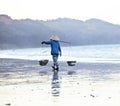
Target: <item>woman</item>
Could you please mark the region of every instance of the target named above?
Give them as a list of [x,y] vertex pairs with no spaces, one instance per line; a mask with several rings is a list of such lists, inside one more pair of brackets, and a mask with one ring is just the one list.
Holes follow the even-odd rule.
[[59,54],[61,57],[62,52],[61,51],[60,42],[59,44],[60,38],[59,40],[58,36],[54,35],[55,36],[50,37],[50,41],[43,41],[42,44],[46,44],[51,45],[51,53],[53,60],[53,67],[52,65],[53,69],[58,70],[59,70],[58,58]]

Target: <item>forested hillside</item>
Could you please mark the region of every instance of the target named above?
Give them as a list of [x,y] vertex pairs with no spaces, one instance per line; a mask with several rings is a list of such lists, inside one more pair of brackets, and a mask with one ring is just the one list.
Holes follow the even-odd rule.
[[71,42],[72,45],[82,45],[101,44],[116,44],[120,43],[120,25],[115,25],[111,23],[106,22],[98,19],[92,19],[84,21],[66,18],[61,18],[54,20],[50,20],[46,21],[38,20],[25,19],[21,20],[14,20],[10,17],[6,15],[0,15],[0,49],[24,48],[33,47],[40,47],[41,45],[41,41],[45,40],[49,40],[50,36],[54,35],[58,35],[62,41],[63,40],[66,41]]

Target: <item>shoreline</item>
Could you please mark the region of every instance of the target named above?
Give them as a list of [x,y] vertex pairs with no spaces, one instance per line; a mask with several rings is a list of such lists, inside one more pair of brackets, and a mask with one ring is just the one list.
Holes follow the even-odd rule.
[[54,75],[52,69],[51,70],[52,61],[48,61],[50,62],[45,66],[40,66],[38,61],[23,60],[17,59],[0,59],[0,106],[63,106],[67,104],[67,105],[72,106],[75,104],[78,106],[110,106],[120,106],[119,97],[120,99],[120,65],[118,64],[112,64],[84,63],[76,63],[76,65],[71,67],[72,66],[67,66],[67,62],[59,62],[60,67],[60,71],[58,73],[58,80],[53,82]]
[[[46,70],[46,67],[49,72],[51,69],[52,64],[53,64],[51,60],[49,60],[49,62],[44,66],[39,65],[39,60],[34,60],[20,59],[4,58],[0,58],[0,73],[2,72],[6,72],[7,69],[8,72],[27,71],[33,71],[33,70],[35,71]],[[68,69],[75,70],[82,70],[80,69],[84,70],[82,69],[89,70],[98,70],[96,71],[101,70],[114,70],[118,72],[120,71],[118,71],[120,68],[120,64],[110,63],[101,63],[95,62],[97,63],[90,62],[92,63],[88,62],[82,62],[76,61],[76,62],[75,66],[68,66],[67,61],[58,61],[59,63],[60,69],[61,71],[65,71],[66,69],[70,70]]]

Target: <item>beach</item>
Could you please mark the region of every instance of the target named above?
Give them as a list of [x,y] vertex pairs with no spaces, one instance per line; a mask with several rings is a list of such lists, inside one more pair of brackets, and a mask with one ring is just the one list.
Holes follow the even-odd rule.
[[81,106],[120,106],[120,100],[119,102],[120,94],[120,64],[106,63],[91,63],[77,62],[75,66],[68,66],[66,61],[61,61],[59,62],[60,68],[59,72],[55,75],[51,68],[52,64],[52,61],[49,61],[47,65],[43,66],[40,66],[38,60],[33,60],[13,59],[9,59],[1,58],[0,61],[0,106],[61,106],[65,105],[74,106],[74,105]]

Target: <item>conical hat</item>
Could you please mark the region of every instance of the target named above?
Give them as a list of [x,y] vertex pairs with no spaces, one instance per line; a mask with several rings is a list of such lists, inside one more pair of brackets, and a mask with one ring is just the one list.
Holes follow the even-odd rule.
[[49,38],[52,40],[59,41],[60,40],[58,36],[56,35],[54,35]]

